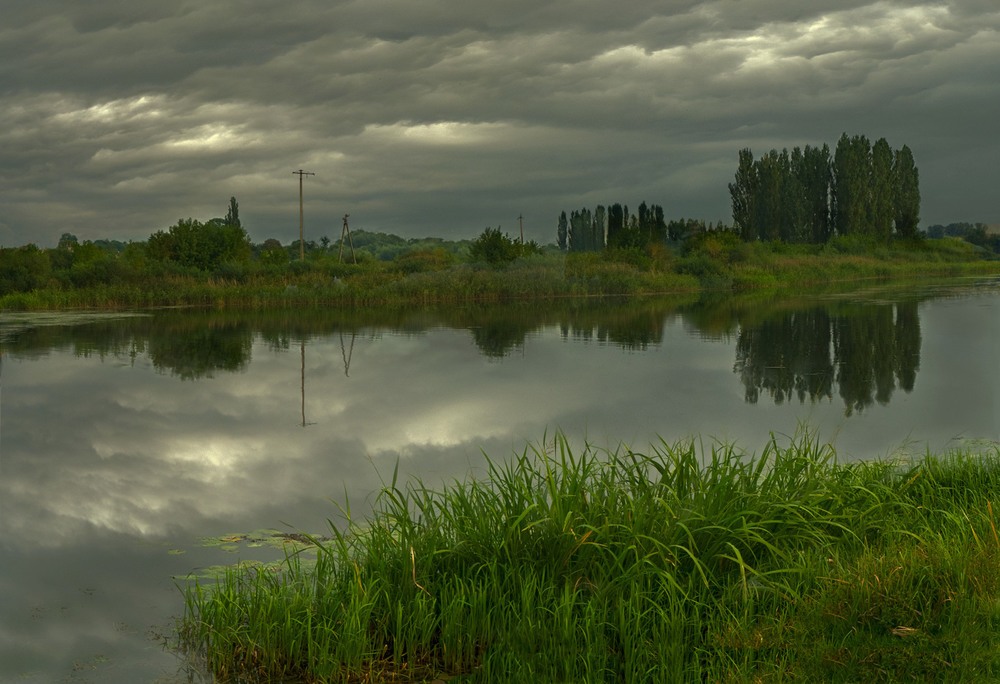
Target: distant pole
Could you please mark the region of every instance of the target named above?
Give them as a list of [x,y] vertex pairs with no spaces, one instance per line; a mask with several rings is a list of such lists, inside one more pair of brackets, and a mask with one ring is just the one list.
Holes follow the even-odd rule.
[[523,216],[519,214],[518,221],[519,219],[520,231],[520,240],[522,245],[524,244],[523,229]]
[[315,173],[310,172],[306,172],[300,169],[300,170],[291,172],[299,176],[299,188],[300,210],[300,260],[304,262],[304,233],[303,226],[304,222],[303,217],[303,175],[315,175]]
[[343,257],[343,250],[345,235],[350,244],[352,257],[355,264],[357,264],[357,261],[348,222],[349,214],[345,214],[343,218],[343,224],[338,261],[342,263]]

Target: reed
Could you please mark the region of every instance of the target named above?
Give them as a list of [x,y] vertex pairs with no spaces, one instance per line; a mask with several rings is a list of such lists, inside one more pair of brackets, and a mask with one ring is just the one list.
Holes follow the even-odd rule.
[[807,433],[780,442],[774,437],[756,457],[727,444],[659,443],[648,450],[575,448],[561,434],[503,460],[487,459],[488,477],[434,489],[417,480],[399,483],[395,473],[382,489],[372,516],[329,523],[333,542],[314,540],[315,564],[290,554],[277,572],[236,566],[215,584],[197,582],[185,587],[186,608],[180,631],[183,643],[219,677],[298,678],[311,682],[422,681],[453,677],[460,681],[889,681],[937,678],[946,669],[953,681],[982,681],[1000,676],[1000,546],[992,502],[1000,489],[1000,450],[953,452],[906,463],[838,463],[833,448]]
[[72,280],[53,279],[48,287],[29,292],[0,293],[0,310],[49,310],[79,308],[128,309],[168,306],[191,306],[259,310],[268,308],[406,306],[482,302],[495,303],[586,296],[646,295],[706,291],[770,291],[837,282],[914,277],[996,274],[1000,271],[1000,261],[989,261],[951,241],[931,241],[891,248],[841,241],[823,247],[774,243],[737,244],[734,249],[721,249],[711,240],[679,256],[664,245],[646,252],[639,251],[532,255],[498,269],[475,263],[442,262],[431,268],[404,268],[398,263],[369,261],[354,265],[325,261],[293,262],[281,268],[232,264],[211,273],[174,268],[132,272],[108,282],[90,281],[74,285]]

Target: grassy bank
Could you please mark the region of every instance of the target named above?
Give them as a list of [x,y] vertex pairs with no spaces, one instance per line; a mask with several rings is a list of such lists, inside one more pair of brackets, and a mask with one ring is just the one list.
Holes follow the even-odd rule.
[[435,490],[416,482],[387,484],[370,519],[331,526],[332,542],[316,540],[316,562],[291,554],[278,571],[251,566],[234,567],[218,582],[187,587],[182,642],[219,676],[260,676],[265,682],[294,677],[313,682],[409,681],[550,682],[729,681],[993,681],[1000,675],[1000,544],[992,502],[1000,491],[1000,449],[927,456],[915,463],[837,463],[834,450],[805,435],[786,443],[772,440],[756,458],[724,445],[703,452],[694,443],[660,444],[643,454],[627,449],[574,451],[563,437],[490,466],[489,478]]
[[366,261],[348,265],[326,257],[274,267],[254,262],[227,265],[211,273],[166,268],[130,270],[123,263],[103,279],[89,279],[76,286],[72,280],[53,279],[47,287],[0,295],[0,310],[51,310],[76,308],[127,309],[173,306],[256,309],[326,306],[340,307],[433,305],[472,302],[500,302],[587,296],[641,295],[717,291],[780,291],[831,283],[918,277],[1000,273],[1000,261],[987,260],[970,245],[958,240],[929,240],[913,244],[876,248],[839,240],[823,246],[744,243],[711,235],[677,250],[665,247],[644,251],[533,255],[499,267],[442,260],[399,259],[391,262]]

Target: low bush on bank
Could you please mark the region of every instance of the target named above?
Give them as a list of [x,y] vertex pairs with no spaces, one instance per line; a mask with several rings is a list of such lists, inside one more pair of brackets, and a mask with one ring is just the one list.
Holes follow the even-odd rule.
[[313,682],[404,681],[564,682],[673,681],[987,681],[1000,676],[1000,545],[992,503],[1000,491],[1000,450],[953,452],[909,462],[837,462],[834,450],[806,434],[781,445],[774,437],[756,458],[721,443],[704,452],[693,442],[655,445],[649,451],[573,449],[563,436],[503,460],[490,460],[488,477],[434,490],[417,481],[386,484],[370,519],[331,525],[332,542],[314,538],[315,563],[294,553],[275,571],[257,566],[235,566],[217,583],[188,585],[181,638],[220,677],[299,678]]

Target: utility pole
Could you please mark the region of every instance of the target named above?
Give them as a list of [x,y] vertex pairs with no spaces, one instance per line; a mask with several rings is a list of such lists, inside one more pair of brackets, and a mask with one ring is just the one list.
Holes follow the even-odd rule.
[[310,172],[306,172],[300,169],[300,170],[291,172],[299,176],[300,223],[300,260],[304,262],[304,243],[303,220],[303,184],[302,180],[304,175],[315,175],[315,173]]
[[519,221],[520,229],[520,241],[522,245],[524,244],[523,229],[523,215],[519,214],[518,221]]
[[357,264],[357,262],[352,239],[348,223],[349,214],[345,214],[343,218],[343,224],[338,261],[342,263],[343,259],[343,253],[344,241],[345,235],[351,246],[351,252],[354,263]]

